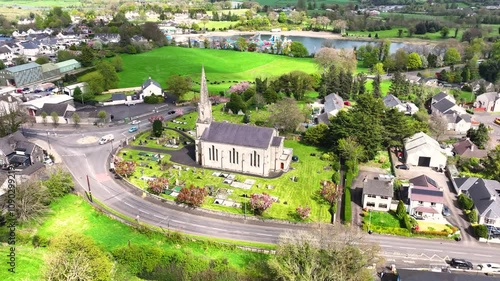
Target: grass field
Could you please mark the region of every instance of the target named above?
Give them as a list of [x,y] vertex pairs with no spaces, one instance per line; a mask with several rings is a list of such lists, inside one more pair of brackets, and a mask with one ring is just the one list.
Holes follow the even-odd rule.
[[[273,7],[275,6],[278,7],[293,6],[297,4],[297,1],[293,0],[256,0],[256,2],[257,2],[263,6],[266,5]],[[328,4],[341,4],[356,3],[359,1],[339,0],[320,0],[318,1],[317,2],[317,9],[319,9],[321,4],[323,3]]]
[[78,0],[32,0],[34,1],[26,0],[0,0],[0,5],[11,6],[15,5],[16,6],[42,7],[54,7],[56,6],[60,7],[79,6],[83,6],[82,1]]
[[[196,82],[200,81],[201,67],[204,64],[206,73],[209,90],[216,93],[226,90],[237,81],[252,81],[257,77],[273,77],[296,70],[300,70],[309,73],[317,72],[317,67],[311,58],[295,58],[267,54],[205,49],[173,47],[163,47],[149,52],[136,55],[122,55],[125,71],[118,73],[120,80],[119,87],[129,87],[140,86],[149,76],[166,88],[166,78],[173,74],[188,75]],[[221,84],[212,84],[216,82]]]
[[0,263],[0,275],[2,281],[36,280],[42,280],[42,271],[44,263],[44,255],[48,252],[46,248],[35,248],[31,245],[20,245],[16,244],[15,248],[16,260],[15,273],[13,274],[8,271],[10,267],[7,263],[7,255],[10,254],[8,246],[0,246],[0,255],[2,259]]

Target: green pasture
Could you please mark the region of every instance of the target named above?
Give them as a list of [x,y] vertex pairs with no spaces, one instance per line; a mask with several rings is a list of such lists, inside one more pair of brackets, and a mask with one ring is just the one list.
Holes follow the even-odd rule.
[[11,267],[7,263],[8,256],[10,253],[10,245],[0,245],[0,255],[3,259],[0,265],[0,272],[1,280],[6,281],[31,280],[42,280],[42,273],[44,265],[44,257],[48,252],[46,248],[35,248],[31,245],[21,245],[16,242],[15,248],[16,262],[15,273],[12,273],[7,270]]
[[[257,2],[262,6],[267,5],[273,7],[278,7],[295,6],[298,2],[294,0],[258,0],[255,2]],[[328,4],[346,4],[354,2],[356,3],[359,1],[339,0],[321,0],[317,1],[317,9],[320,9],[320,5],[323,3]]]
[[[229,26],[233,26],[238,22],[224,21],[209,21],[206,25],[207,31],[211,31],[212,28],[215,28],[217,32],[218,30],[219,32],[219,28],[228,28],[229,30]],[[203,27],[202,23],[201,25],[200,23],[200,27]]]
[[166,78],[175,74],[190,76],[194,82],[200,82],[201,66],[204,65],[209,89],[212,93],[226,90],[237,81],[252,81],[257,77],[273,77],[296,70],[300,70],[311,74],[318,70],[312,58],[295,58],[267,54],[207,49],[172,47],[162,47],[146,53],[134,55],[122,55],[125,71],[118,73],[120,80],[119,87],[133,87],[141,85],[149,76],[166,88]]
[[17,6],[42,7],[56,7],[54,6],[63,7],[68,7],[83,6],[83,5],[82,1],[78,0],[32,0],[34,1],[26,0],[0,0],[0,5],[11,6],[13,5]]
[[[382,80],[381,82],[380,89],[381,87],[382,96],[385,96],[388,92],[391,84],[391,80]],[[373,80],[369,79],[368,79],[365,85],[367,91],[372,91],[373,89]]]

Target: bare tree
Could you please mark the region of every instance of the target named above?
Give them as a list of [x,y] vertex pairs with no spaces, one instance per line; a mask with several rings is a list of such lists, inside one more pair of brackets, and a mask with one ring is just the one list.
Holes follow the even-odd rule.
[[352,50],[328,48],[325,47],[320,49],[315,55],[314,59],[320,69],[322,69],[325,73],[333,64],[337,68],[342,69],[353,72],[356,68],[357,62],[356,56]]
[[[15,187],[16,200],[15,201],[15,212],[18,220],[24,222],[31,220],[40,221],[40,217],[47,211],[47,206],[50,200],[50,198],[47,189],[43,186],[42,186],[38,180],[33,178],[29,180],[22,183],[18,182]],[[4,196],[2,200],[2,206],[5,206],[7,198]]]
[[441,137],[445,134],[446,134],[448,127],[448,122],[445,117],[441,114],[437,112],[434,111],[431,115],[430,119],[429,120],[429,127],[430,131],[437,141],[439,141]]
[[271,114],[270,115],[269,120],[271,120],[273,126],[283,131],[292,132],[296,130],[300,122],[304,122],[305,117],[298,106],[296,102],[293,98],[284,98],[276,103],[269,106],[268,109]]
[[379,256],[380,248],[378,245],[367,242],[364,235],[359,229],[350,227],[325,225],[318,229],[314,229],[310,231],[302,231],[286,232],[280,237],[276,253],[269,262],[269,266],[277,274],[277,280],[341,280],[345,281],[370,280],[373,273],[369,266],[383,264],[383,259]]

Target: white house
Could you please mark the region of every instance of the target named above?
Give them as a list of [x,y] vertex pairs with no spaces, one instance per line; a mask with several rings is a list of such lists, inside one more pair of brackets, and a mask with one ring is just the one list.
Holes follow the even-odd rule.
[[144,99],[144,97],[150,96],[154,94],[156,96],[163,96],[163,92],[160,84],[154,80],[149,77],[149,79],[144,82],[141,87],[141,94],[140,92],[141,99]]
[[475,100],[474,106],[477,108],[481,108],[488,112],[499,112],[500,110],[500,93],[494,92],[487,92],[476,97],[476,102]]
[[404,156],[405,154],[406,163],[415,166],[421,166],[439,168],[444,168],[447,161],[447,157],[444,152],[441,148],[438,142],[423,132],[419,132],[409,138],[405,139]]
[[21,46],[21,51],[22,55],[29,57],[34,57],[38,55],[40,53],[39,46],[32,42],[26,42],[18,44]]
[[198,105],[198,118],[196,124],[196,160],[202,167],[225,171],[233,171],[239,173],[250,174],[265,177],[276,175],[289,170],[294,150],[284,147],[284,137],[280,137],[277,130],[273,128],[262,127],[247,125],[234,124],[226,122],[214,122],[212,116],[212,108],[208,93],[204,70],[202,69],[201,87],[200,94],[200,101]]
[[468,114],[461,114],[457,112],[453,111],[446,114],[444,116],[448,123],[447,130],[451,131],[455,131],[457,133],[462,134],[466,134],[468,130],[472,127],[472,119],[470,115]]
[[443,191],[436,183],[433,179],[425,175],[422,175],[418,177],[410,179],[410,186],[408,191],[409,207],[409,213],[418,217],[438,219],[442,218],[442,214],[444,201],[444,195]]
[[474,207],[478,213],[479,223],[482,224],[493,225],[500,228],[500,202],[499,198],[500,190],[500,184],[498,181],[472,177],[469,178],[454,178],[453,180],[458,189],[458,193],[463,193],[470,197],[474,202]]
[[5,45],[1,47],[0,48],[0,60],[5,61],[3,62],[8,62],[12,61],[13,57],[13,53],[11,49]]
[[408,115],[412,115],[419,111],[418,107],[413,103],[409,102],[403,102],[398,98],[392,94],[388,94],[383,98],[383,102],[386,107],[391,108],[395,108],[400,112],[402,112]]
[[441,92],[432,97],[431,101],[431,105],[432,104],[436,103],[444,99],[446,99],[455,104],[456,102],[455,98],[451,95],[449,95],[444,92]]
[[337,94],[333,93],[328,95],[324,98],[324,104],[319,106],[321,110],[320,114],[316,116],[316,123],[320,123],[329,124],[329,119],[332,117],[337,115],[344,107],[344,102],[342,98]]
[[88,86],[86,82],[82,82],[76,84],[65,86],[63,89],[63,93],[72,97],[74,94],[74,90],[78,87],[79,87],[83,94],[84,93],[87,91]]
[[363,181],[363,185],[362,202],[363,208],[365,208],[376,211],[389,211],[390,209],[394,191],[393,186],[392,180],[389,181],[372,179],[368,179]]

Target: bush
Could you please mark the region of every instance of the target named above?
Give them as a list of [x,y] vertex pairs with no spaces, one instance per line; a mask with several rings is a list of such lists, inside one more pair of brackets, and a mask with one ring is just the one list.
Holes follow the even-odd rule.
[[472,199],[463,193],[458,196],[458,202],[460,207],[465,210],[470,210],[473,208],[474,204],[474,203]]
[[474,232],[478,237],[487,239],[488,237],[488,230],[486,226],[484,225],[477,225],[473,227],[474,231]]
[[164,102],[164,98],[161,96],[157,96],[153,94],[153,95],[145,97],[144,98],[144,102],[148,104],[156,104]]
[[446,231],[428,230],[424,231],[416,231],[413,233],[420,235],[424,235],[441,236],[447,236],[450,234]]
[[[344,189],[344,214],[343,219],[344,223],[349,224],[350,224],[352,219],[351,200],[351,189],[346,187]],[[347,181],[346,184],[347,186]]]
[[469,222],[473,224],[477,223],[478,219],[478,214],[476,210],[474,209],[475,210],[471,210],[467,215]]

